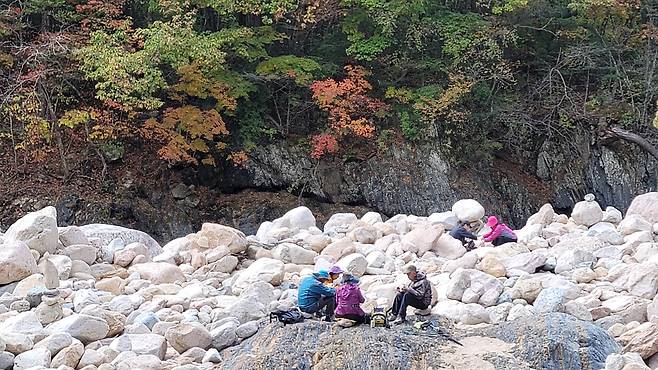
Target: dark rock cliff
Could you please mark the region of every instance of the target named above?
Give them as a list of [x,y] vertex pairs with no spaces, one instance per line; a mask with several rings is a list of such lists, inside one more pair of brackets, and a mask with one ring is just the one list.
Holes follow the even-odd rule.
[[549,202],[557,209],[568,213],[573,205],[589,192],[595,194],[602,206],[612,205],[624,211],[635,195],[656,189],[658,174],[658,162],[638,148],[622,142],[606,147],[590,145],[586,138],[575,138],[571,143],[559,145],[546,141],[533,156],[512,160],[502,157],[496,158],[490,163],[478,163],[465,168],[453,166],[446,161],[438,150],[430,145],[411,147],[392,147],[382,155],[364,160],[341,163],[310,160],[305,150],[282,143],[269,145],[256,149],[245,167],[228,167],[219,169],[221,175],[205,174],[206,182],[228,193],[247,188],[268,190],[285,189],[327,202],[364,205],[389,216],[400,213],[422,215],[449,210],[454,202],[461,198],[475,198],[486,207],[488,212],[502,216],[518,227],[544,203]]
[[[24,214],[50,204],[57,206],[60,224],[110,223],[143,230],[162,242],[196,231],[202,222],[217,222],[241,229],[247,233],[255,233],[261,222],[279,217],[295,206],[306,205],[313,211],[320,226],[334,212],[354,212],[360,215],[371,209],[390,217],[398,213],[422,215],[449,210],[454,202],[461,198],[474,198],[481,202],[489,213],[498,215],[513,226],[522,227],[527,217],[548,201],[560,212],[569,213],[573,205],[589,192],[595,194],[602,206],[612,205],[624,211],[636,195],[657,189],[658,162],[636,146],[620,141],[604,146],[595,145],[583,134],[566,143],[559,144],[547,140],[524,156],[501,152],[489,163],[473,163],[464,167],[450,164],[436,147],[429,144],[391,146],[384,153],[364,159],[313,161],[308,154],[308,150],[285,141],[256,148],[243,168],[226,164],[212,168],[201,167],[167,168],[156,157],[147,165],[114,164],[112,176],[102,183],[80,179],[64,185],[48,179],[36,187],[18,182],[12,183],[17,190],[0,194],[0,229],[4,229]],[[28,177],[23,182],[32,184],[32,179]]]

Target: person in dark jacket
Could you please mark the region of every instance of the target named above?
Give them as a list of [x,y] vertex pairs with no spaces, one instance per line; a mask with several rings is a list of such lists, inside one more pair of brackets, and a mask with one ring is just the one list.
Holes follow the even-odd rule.
[[335,298],[336,290],[324,284],[329,280],[329,273],[325,270],[321,270],[306,277],[301,282],[298,291],[298,306],[301,311],[312,314],[320,315],[324,312],[325,321],[334,321],[334,312],[336,304]]
[[399,288],[391,312],[395,319],[393,324],[401,324],[406,322],[406,311],[408,306],[414,307],[420,310],[425,310],[431,305],[432,297],[432,291],[430,283],[426,278],[425,273],[417,271],[416,267],[412,265],[407,265],[403,270],[407,275],[411,282],[408,286]]
[[472,233],[471,223],[464,223],[460,222],[458,226],[454,228],[450,231],[449,235],[455,239],[459,240],[468,252],[476,248],[474,241],[478,239],[478,237]]

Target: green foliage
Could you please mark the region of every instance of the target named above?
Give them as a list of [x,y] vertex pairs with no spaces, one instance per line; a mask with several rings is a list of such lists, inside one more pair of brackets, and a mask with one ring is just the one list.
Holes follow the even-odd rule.
[[[534,2],[523,0],[499,0],[470,2],[414,0],[342,0],[335,2],[316,0],[79,0],[29,0],[0,7],[0,90],[6,98],[0,112],[20,125],[19,145],[31,150],[41,144],[44,157],[54,142],[51,128],[62,129],[64,142],[84,138],[101,144],[136,136],[162,143],[160,155],[168,161],[212,164],[218,157],[239,164],[247,160],[247,152],[265,141],[283,137],[306,142],[314,158],[342,154],[357,158],[364,148],[382,150],[399,138],[414,142],[431,141],[457,160],[469,162],[469,157],[486,158],[500,148],[522,152],[534,151],[539,137],[566,138],[572,130],[603,118],[626,129],[645,132],[646,125],[658,125],[654,104],[658,97],[658,28],[652,15],[656,4],[643,1],[578,0]],[[0,123],[0,133],[13,130]],[[46,101],[55,110],[46,114]]]
[[275,128],[268,126],[263,116],[262,111],[257,107],[249,103],[239,115],[239,134],[241,141],[244,146],[245,150],[249,151],[257,147],[258,143],[264,138],[272,140],[278,132]]
[[498,1],[493,1],[492,6],[492,13],[496,15],[500,15],[504,13],[510,13],[515,11],[528,5],[528,0],[496,0]]
[[97,32],[91,36],[90,44],[80,50],[79,55],[81,62],[81,69],[87,78],[97,81],[96,88],[96,96],[106,103],[119,106],[129,110],[138,109],[150,110],[159,108],[164,102],[155,94],[167,86],[162,71],[154,65],[154,60],[143,50],[135,52],[127,52],[123,46],[123,34],[109,35],[103,32]]
[[274,57],[260,63],[256,68],[257,73],[264,76],[278,78],[290,78],[300,85],[309,85],[314,79],[315,74],[322,68],[315,60],[290,55],[283,55],[285,56]]
[[413,141],[418,140],[420,135],[422,131],[420,127],[420,123],[417,116],[417,115],[406,110],[398,112],[398,117],[400,121],[400,126],[403,134],[406,139]]

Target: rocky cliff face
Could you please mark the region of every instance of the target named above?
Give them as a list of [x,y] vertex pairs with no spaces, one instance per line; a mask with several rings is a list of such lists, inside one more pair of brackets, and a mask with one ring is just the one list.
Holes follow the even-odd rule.
[[515,163],[498,157],[491,163],[479,163],[467,168],[459,168],[448,163],[437,148],[427,145],[412,147],[392,147],[383,156],[338,164],[312,161],[305,150],[281,143],[261,147],[254,151],[248,164],[242,168],[221,168],[218,175],[206,174],[204,181],[225,191],[253,188],[266,190],[277,189],[288,189],[328,202],[364,205],[390,216],[396,214],[414,214],[425,215],[449,208],[458,198],[472,198],[480,200],[489,212],[500,215],[518,227],[540,204],[551,203],[557,209],[567,212],[587,193],[593,193],[603,206],[612,205],[624,210],[635,195],[657,189],[658,162],[639,149],[624,143],[618,143],[610,147],[591,146],[585,137],[581,137],[568,144],[560,145],[547,141],[534,154]]
[[39,209],[48,204],[56,205],[60,224],[112,223],[146,231],[158,240],[165,241],[193,232],[204,221],[212,220],[254,234],[263,221],[279,217],[289,209],[299,205],[306,205],[316,214],[320,226],[332,213],[342,210],[361,214],[373,209],[389,217],[398,214],[426,215],[448,209],[459,198],[473,198],[481,202],[489,213],[497,214],[512,226],[521,227],[531,211],[546,203],[552,203],[557,211],[569,214],[575,202],[592,192],[603,207],[612,205],[624,211],[634,195],[655,190],[658,177],[658,162],[635,146],[620,142],[604,147],[592,145],[584,134],[565,144],[546,141],[526,157],[511,160],[502,154],[490,163],[476,163],[465,168],[452,165],[433,145],[391,146],[385,153],[365,159],[340,162],[312,161],[306,149],[282,141],[255,149],[244,167],[192,168],[158,170],[160,163],[143,168],[125,163],[116,165],[102,189],[96,184],[69,184],[45,183],[35,189],[32,184],[16,185],[18,190],[0,194],[0,230],[5,229],[22,214]]

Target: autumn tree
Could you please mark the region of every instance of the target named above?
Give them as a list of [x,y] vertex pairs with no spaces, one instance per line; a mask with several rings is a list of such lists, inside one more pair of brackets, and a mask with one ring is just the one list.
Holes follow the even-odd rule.
[[356,66],[345,66],[346,77],[339,81],[328,79],[314,82],[310,87],[313,93],[313,98],[318,106],[327,113],[329,123],[328,132],[313,137],[314,147],[312,151],[312,156],[317,159],[325,154],[336,153],[338,144],[343,138],[352,136],[365,139],[371,139],[374,135],[376,128],[375,118],[381,118],[388,107],[380,100],[367,95],[373,88],[366,78],[369,74],[364,68]]

